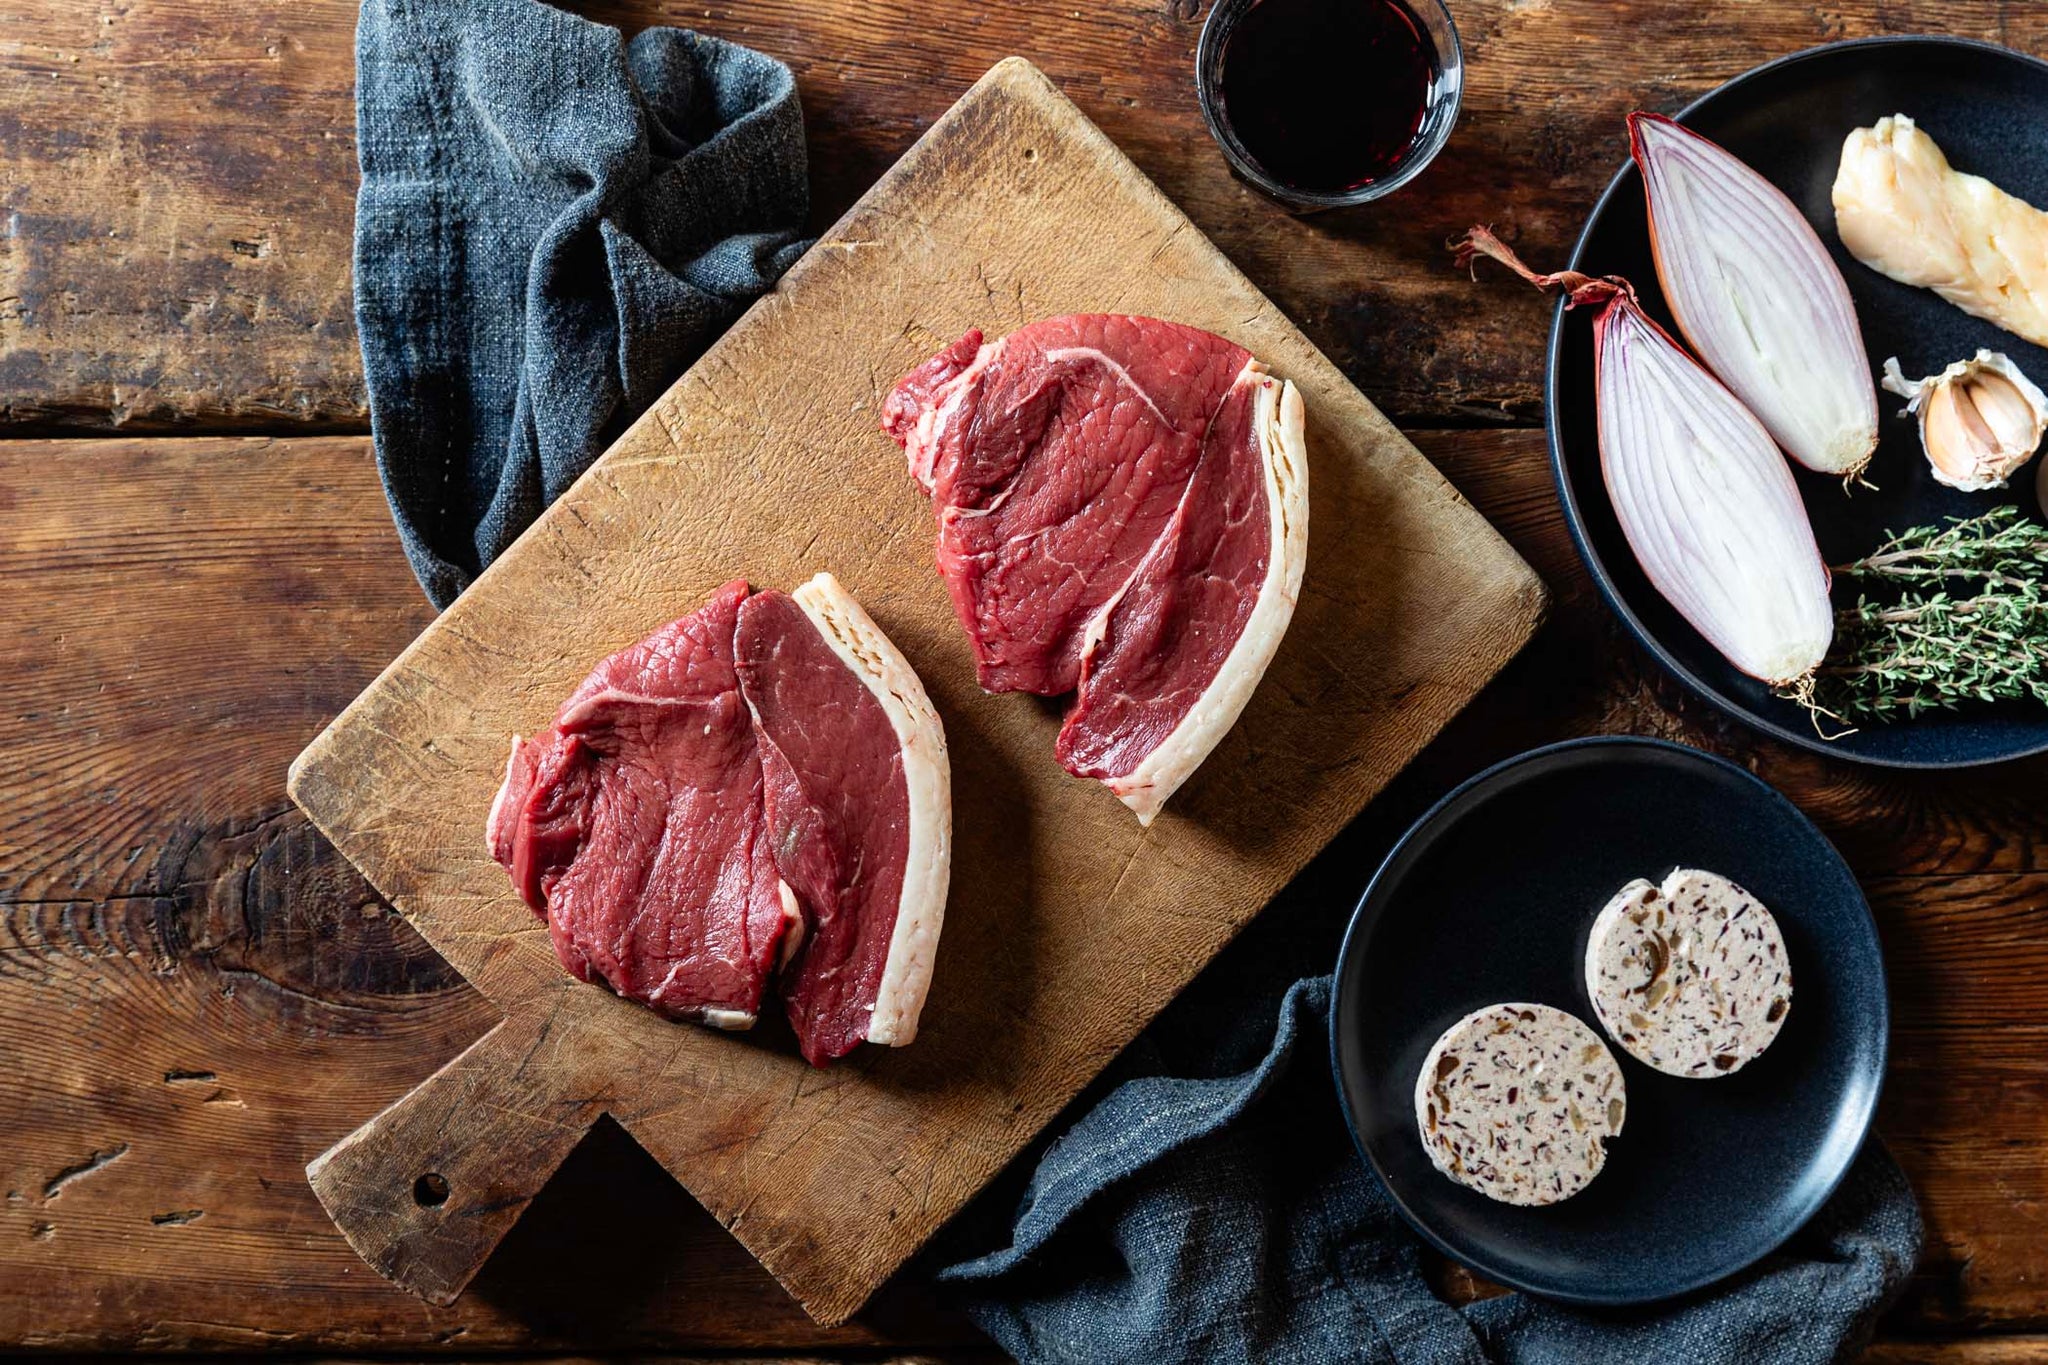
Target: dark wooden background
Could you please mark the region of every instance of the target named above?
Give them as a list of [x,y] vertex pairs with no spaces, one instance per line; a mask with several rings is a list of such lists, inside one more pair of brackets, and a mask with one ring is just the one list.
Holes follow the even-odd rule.
[[[0,824],[0,1347],[93,1351],[290,1349],[306,1353],[659,1351],[771,1358],[980,1358],[987,1345],[915,1285],[896,1285],[847,1329],[821,1331],[616,1128],[594,1134],[460,1304],[435,1310],[388,1287],[353,1257],[309,1195],[303,1163],[481,1033],[492,1014],[303,822],[282,791],[289,758],[427,621],[375,481],[350,305],[352,0],[5,0],[0,26]],[[1596,193],[1625,154],[1621,116],[1635,106],[1669,111],[1759,60],[1868,32],[1952,31],[2048,54],[2048,7],[2021,0],[1729,0],[1454,0],[1470,63],[1464,117],[1440,162],[1388,205],[1296,221],[1231,180],[1202,130],[1190,82],[1200,0],[932,5],[921,0],[691,4],[606,0],[586,12],[627,26],[676,22],[762,47],[796,65],[810,127],[817,224],[827,223],[989,64],[1012,52],[1034,59],[1423,447],[1553,585],[1556,612],[1536,644],[1411,769],[1325,861],[1311,895],[1347,895],[1404,820],[1476,768],[1546,740],[1604,731],[1659,734],[1727,754],[1788,792],[1840,845],[1869,889],[1890,959],[1896,1034],[1879,1130],[1914,1179],[1930,1226],[1927,1256],[1871,1360],[2048,1361],[2048,763],[1951,776],[1867,773],[1750,736],[1681,694],[1617,631],[1578,565],[1557,513],[1537,428],[1546,307],[1531,290],[1458,276],[1443,240],[1475,220],[1501,224],[1537,260],[1561,260]]]

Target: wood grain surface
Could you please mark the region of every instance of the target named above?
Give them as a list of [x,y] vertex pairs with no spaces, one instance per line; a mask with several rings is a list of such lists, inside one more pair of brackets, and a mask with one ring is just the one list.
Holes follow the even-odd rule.
[[[309,815],[456,967],[509,1015],[505,1029],[437,1080],[437,1097],[396,1106],[312,1171],[316,1191],[353,1243],[384,1273],[441,1302],[454,1295],[575,1138],[602,1112],[614,1115],[824,1323],[841,1322],[1065,1104],[1528,639],[1543,611],[1542,587],[1509,548],[1323,357],[1026,61],[998,65],[297,761],[290,790]],[[917,1043],[814,1071],[772,1029],[744,1037],[675,1025],[561,973],[544,930],[484,851],[479,823],[503,774],[506,736],[540,728],[594,661],[694,607],[735,574],[765,586],[796,585],[823,568],[845,580],[917,669],[946,725],[952,767],[954,870],[945,934]],[[933,514],[876,421],[893,380],[974,325],[995,335],[1039,317],[1099,310],[1159,315],[1229,335],[1299,387],[1308,413],[1308,568],[1289,634],[1239,723],[1148,831],[1100,785],[1069,778],[1052,758],[1056,710],[1030,697],[983,694],[932,558]],[[412,1197],[424,1172],[453,1190]]]
[[971,1329],[935,1313],[922,1290],[879,1302],[850,1329],[818,1330],[712,1218],[611,1123],[592,1133],[456,1310],[435,1309],[379,1280],[335,1233],[304,1180],[305,1163],[489,1029],[498,1016],[292,808],[283,786],[289,761],[432,617],[406,571],[364,439],[0,443],[0,572],[16,596],[0,623],[0,719],[13,760],[0,775],[0,1275],[0,1346],[56,1350],[478,1348],[806,1349],[973,1340]]
[[[435,1309],[376,1280],[326,1223],[300,1173],[304,1163],[486,1030],[496,1017],[288,805],[282,765],[428,618],[400,560],[364,440],[310,440],[15,442],[0,444],[0,501],[9,519],[0,565],[23,607],[0,622],[9,656],[44,661],[33,682],[10,680],[0,720],[16,753],[69,705],[78,723],[0,787],[0,1112],[14,1115],[0,1166],[0,1345],[71,1349],[764,1349],[786,1352],[878,1344],[950,1350],[974,1338],[912,1282],[897,1285],[845,1328],[822,1330],[615,1126],[600,1124],[457,1305]],[[1897,1033],[1878,1130],[1911,1174],[1929,1223],[1929,1251],[1890,1327],[1940,1338],[1888,1345],[1883,1361],[2048,1359],[2038,1344],[1957,1342],[1963,1330],[2048,1332],[2048,1086],[2040,1081],[2048,889],[2037,801],[2048,767],[2038,761],[1978,774],[1861,773],[1734,731],[1665,680],[1617,631],[1576,561],[1552,494],[1538,433],[1423,433],[1419,444],[1554,588],[1553,618],[1532,644],[1297,884],[1300,898],[1341,901],[1406,821],[1469,772],[1534,744],[1586,733],[1659,733],[1729,755],[1785,790],[1822,824],[1872,889],[1892,968]],[[273,707],[261,743],[218,748],[253,705]],[[350,624],[314,643],[292,633],[309,609]],[[69,548],[88,522],[101,540],[90,556]],[[177,507],[183,535],[163,534],[164,508]],[[287,514],[317,506],[303,533]]]
[[[8,677],[0,721],[12,751],[34,755],[0,781],[0,1105],[12,1117],[0,1159],[0,1346],[73,1349],[752,1350],[780,1354],[884,1346],[952,1355],[977,1338],[914,1281],[899,1281],[846,1327],[817,1328],[725,1232],[614,1124],[599,1124],[457,1304],[436,1309],[377,1280],[331,1230],[302,1177],[303,1164],[490,1027],[497,1017],[288,805],[281,778],[288,757],[428,619],[402,562],[362,439],[0,443],[1,568],[22,606],[0,622],[9,657],[42,661],[34,680]],[[1833,837],[1872,892],[1891,967],[1896,1037],[1878,1129],[1919,1190],[1930,1233],[1925,1257],[1876,1361],[2048,1360],[2041,1339],[1961,1340],[1969,1331],[2048,1333],[2048,1091],[2038,1061],[2048,1043],[2048,874],[2037,804],[2048,769],[2040,760],[1978,774],[1863,773],[1748,736],[1680,692],[1621,636],[1578,564],[1556,509],[1539,433],[1421,433],[1420,446],[1554,588],[1553,617],[1536,639],[1289,892],[1290,907],[1319,904],[1334,954],[1334,912],[1405,823],[1468,773],[1532,745],[1587,733],[1657,733],[1727,754],[1788,792]],[[254,706],[270,708],[259,742],[222,747]],[[313,642],[298,634],[307,611],[347,624]]]
[[[0,726],[18,759],[0,783],[0,1346],[90,1351],[287,1349],[299,1353],[740,1352],[753,1359],[989,1359],[973,1330],[901,1279],[847,1326],[822,1330],[614,1124],[600,1123],[456,1306],[435,1309],[378,1281],[329,1228],[299,1173],[307,1161],[498,1018],[289,806],[282,764],[429,619],[402,563],[362,440],[0,442],[0,565],[12,590]],[[629,3],[579,7],[629,25],[676,21],[766,47],[797,65],[815,154],[816,226],[830,222],[998,55],[1032,56],[1380,406],[1411,424],[1536,421],[1545,312],[1533,293],[1470,287],[1450,274],[1441,239],[1477,219],[1515,229],[1526,250],[1562,253],[1623,150],[1618,115],[1637,104],[1668,111],[1754,63],[1820,41],[1877,32],[1951,31],[2048,54],[2048,7],[1983,0],[1751,1],[1709,9],[1652,0],[1453,0],[1470,60],[1464,117],[1442,162],[1382,209],[1294,220],[1231,181],[1201,130],[1187,76],[1201,0],[1113,0],[1083,8],[1028,2],[938,13],[905,3]],[[347,301],[353,0],[15,0],[0,28],[0,435],[58,429],[363,431],[366,419]],[[1919,1189],[1931,1239],[1921,1268],[1867,1359],[1889,1365],[2048,1362],[2048,1083],[2048,836],[2042,763],[1953,776],[1867,773],[1751,737],[1683,694],[1621,637],[1576,563],[1534,433],[1409,433],[1541,573],[1556,595],[1551,624],[1288,893],[1294,912],[1345,899],[1399,828],[1460,778],[1532,744],[1598,731],[1662,734],[1730,755],[1780,787],[1822,824],[1872,890],[1893,974],[1898,1029],[1878,1128]]]
[[[1028,1],[937,10],[916,0],[583,0],[568,6],[628,28],[671,22],[751,43],[789,61],[798,74],[811,143],[816,227],[832,222],[998,57],[1031,57],[1387,413],[1403,423],[1531,422],[1540,414],[1542,300],[1448,289],[1446,237],[1478,221],[1512,226],[1530,252],[1562,260],[1596,194],[1627,155],[1620,118],[1634,106],[1670,111],[1755,63],[1816,43],[1871,33],[1945,31],[2048,52],[2048,6],[1992,0],[1753,0],[1707,7],[1672,0],[1455,0],[1467,61],[1463,117],[1438,163],[1393,205],[1294,219],[1231,178],[1203,130],[1190,78],[1204,0]],[[352,42],[356,0],[12,0],[0,41],[0,414],[36,428],[276,429],[283,421],[362,430],[367,417],[347,292],[353,183]]]

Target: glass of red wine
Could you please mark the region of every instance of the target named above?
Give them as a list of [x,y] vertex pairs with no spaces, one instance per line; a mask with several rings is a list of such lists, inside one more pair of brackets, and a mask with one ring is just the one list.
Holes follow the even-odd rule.
[[1395,190],[1419,174],[1447,141],[1458,112],[1462,85],[1462,52],[1454,24],[1441,0],[1216,0],[1200,38],[1197,59],[1197,90],[1204,117],[1234,172],[1254,187],[1296,209],[1310,211],[1369,202]]

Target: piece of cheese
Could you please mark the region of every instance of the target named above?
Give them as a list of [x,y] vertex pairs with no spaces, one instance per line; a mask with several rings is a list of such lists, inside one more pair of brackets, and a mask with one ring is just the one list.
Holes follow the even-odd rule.
[[1500,1202],[1528,1206],[1553,1204],[1580,1192],[1605,1166],[1607,1139],[1620,1133],[1626,1112],[1625,1083],[1615,1059],[1591,1028],[1574,1016],[1543,1004],[1503,1003],[1475,1011],[1447,1030],[1430,1050],[1415,1083],[1415,1107],[1422,1143],[1435,1167],[1450,1178]]
[[1628,884],[1600,911],[1589,938],[1585,966],[1587,990],[1601,1023],[1620,1046],[1653,1069],[1680,1077],[1711,1078],[1733,1073],[1763,1053],[1776,1038],[1789,1012],[1793,982],[1783,938],[1774,917],[1752,895],[1722,875],[1694,869],[1677,869],[1658,887],[1639,879]]

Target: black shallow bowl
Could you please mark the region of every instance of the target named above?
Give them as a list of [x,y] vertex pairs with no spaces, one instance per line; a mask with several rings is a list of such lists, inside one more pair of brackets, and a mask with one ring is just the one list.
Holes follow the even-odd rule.
[[[1573,1303],[1619,1305],[1677,1296],[1735,1273],[1775,1249],[1815,1212],[1837,1185],[1866,1138],[1888,1051],[1888,1002],[1877,933],[1858,885],[1831,845],[1789,801],[1744,770],[1693,749],[1639,738],[1598,738],[1538,749],[1472,778],[1416,823],[1383,864],[1361,901],[1340,953],[1332,1018],[1332,1062],[1356,1142],[1409,1222],[1434,1246],[1499,1282]],[[1720,871],[1762,898],[1781,924],[1795,983],[1791,1011],[1774,1045],[1738,1073],[1705,1081],[1663,1076],[1611,1046],[1626,1078],[1628,1113],[1602,1173],[1578,1196],[1545,1209],[1495,1203],[1436,1172],[1418,1139],[1412,1089],[1426,1053],[1443,1030],[1474,1009],[1507,1000],[1552,1004],[1600,1029],[1583,987],[1582,960],[1592,920],[1610,895],[1632,877],[1660,878],[1678,864]]]
[[[1842,141],[1851,130],[1894,112],[1912,116],[1962,171],[1981,174],[2036,205],[2048,198],[2048,64],[2012,51],[1954,38],[1902,37],[1845,42],[1796,54],[1732,80],[1677,115],[1680,121],[1727,148],[1784,191],[1810,220],[1849,281],[1875,376],[1886,357],[1897,356],[1909,378],[1933,373],[1983,347],[2005,352],[2034,380],[2048,384],[2048,352],[1950,305],[1930,292],[1895,283],[1856,262],[1841,246],[1833,225],[1831,190]],[[2048,751],[2048,712],[2021,702],[1864,728],[1836,741],[1820,739],[1804,711],[1730,666],[1647,582],[1618,527],[1599,470],[1590,310],[1560,311],[1550,335],[1547,406],[1551,455],[1564,507],[1579,549],[1607,601],[1645,647],[1690,688],[1738,719],[1795,745],[1875,765],[1929,768],[1964,767]],[[1823,555],[1832,564],[1860,556],[1897,529],[1986,511],[2003,500],[2035,513],[2032,465],[2005,491],[1965,494],[1935,483],[1921,453],[1914,421],[1896,416],[1904,401],[1880,390],[1880,445],[1868,474],[1881,489],[1844,496],[1837,480],[1794,467]],[[1631,164],[1617,176],[1596,207],[1572,257],[1573,269],[1621,275],[1635,283],[1649,312],[1677,335],[1662,300],[1650,251],[1640,177]]]

